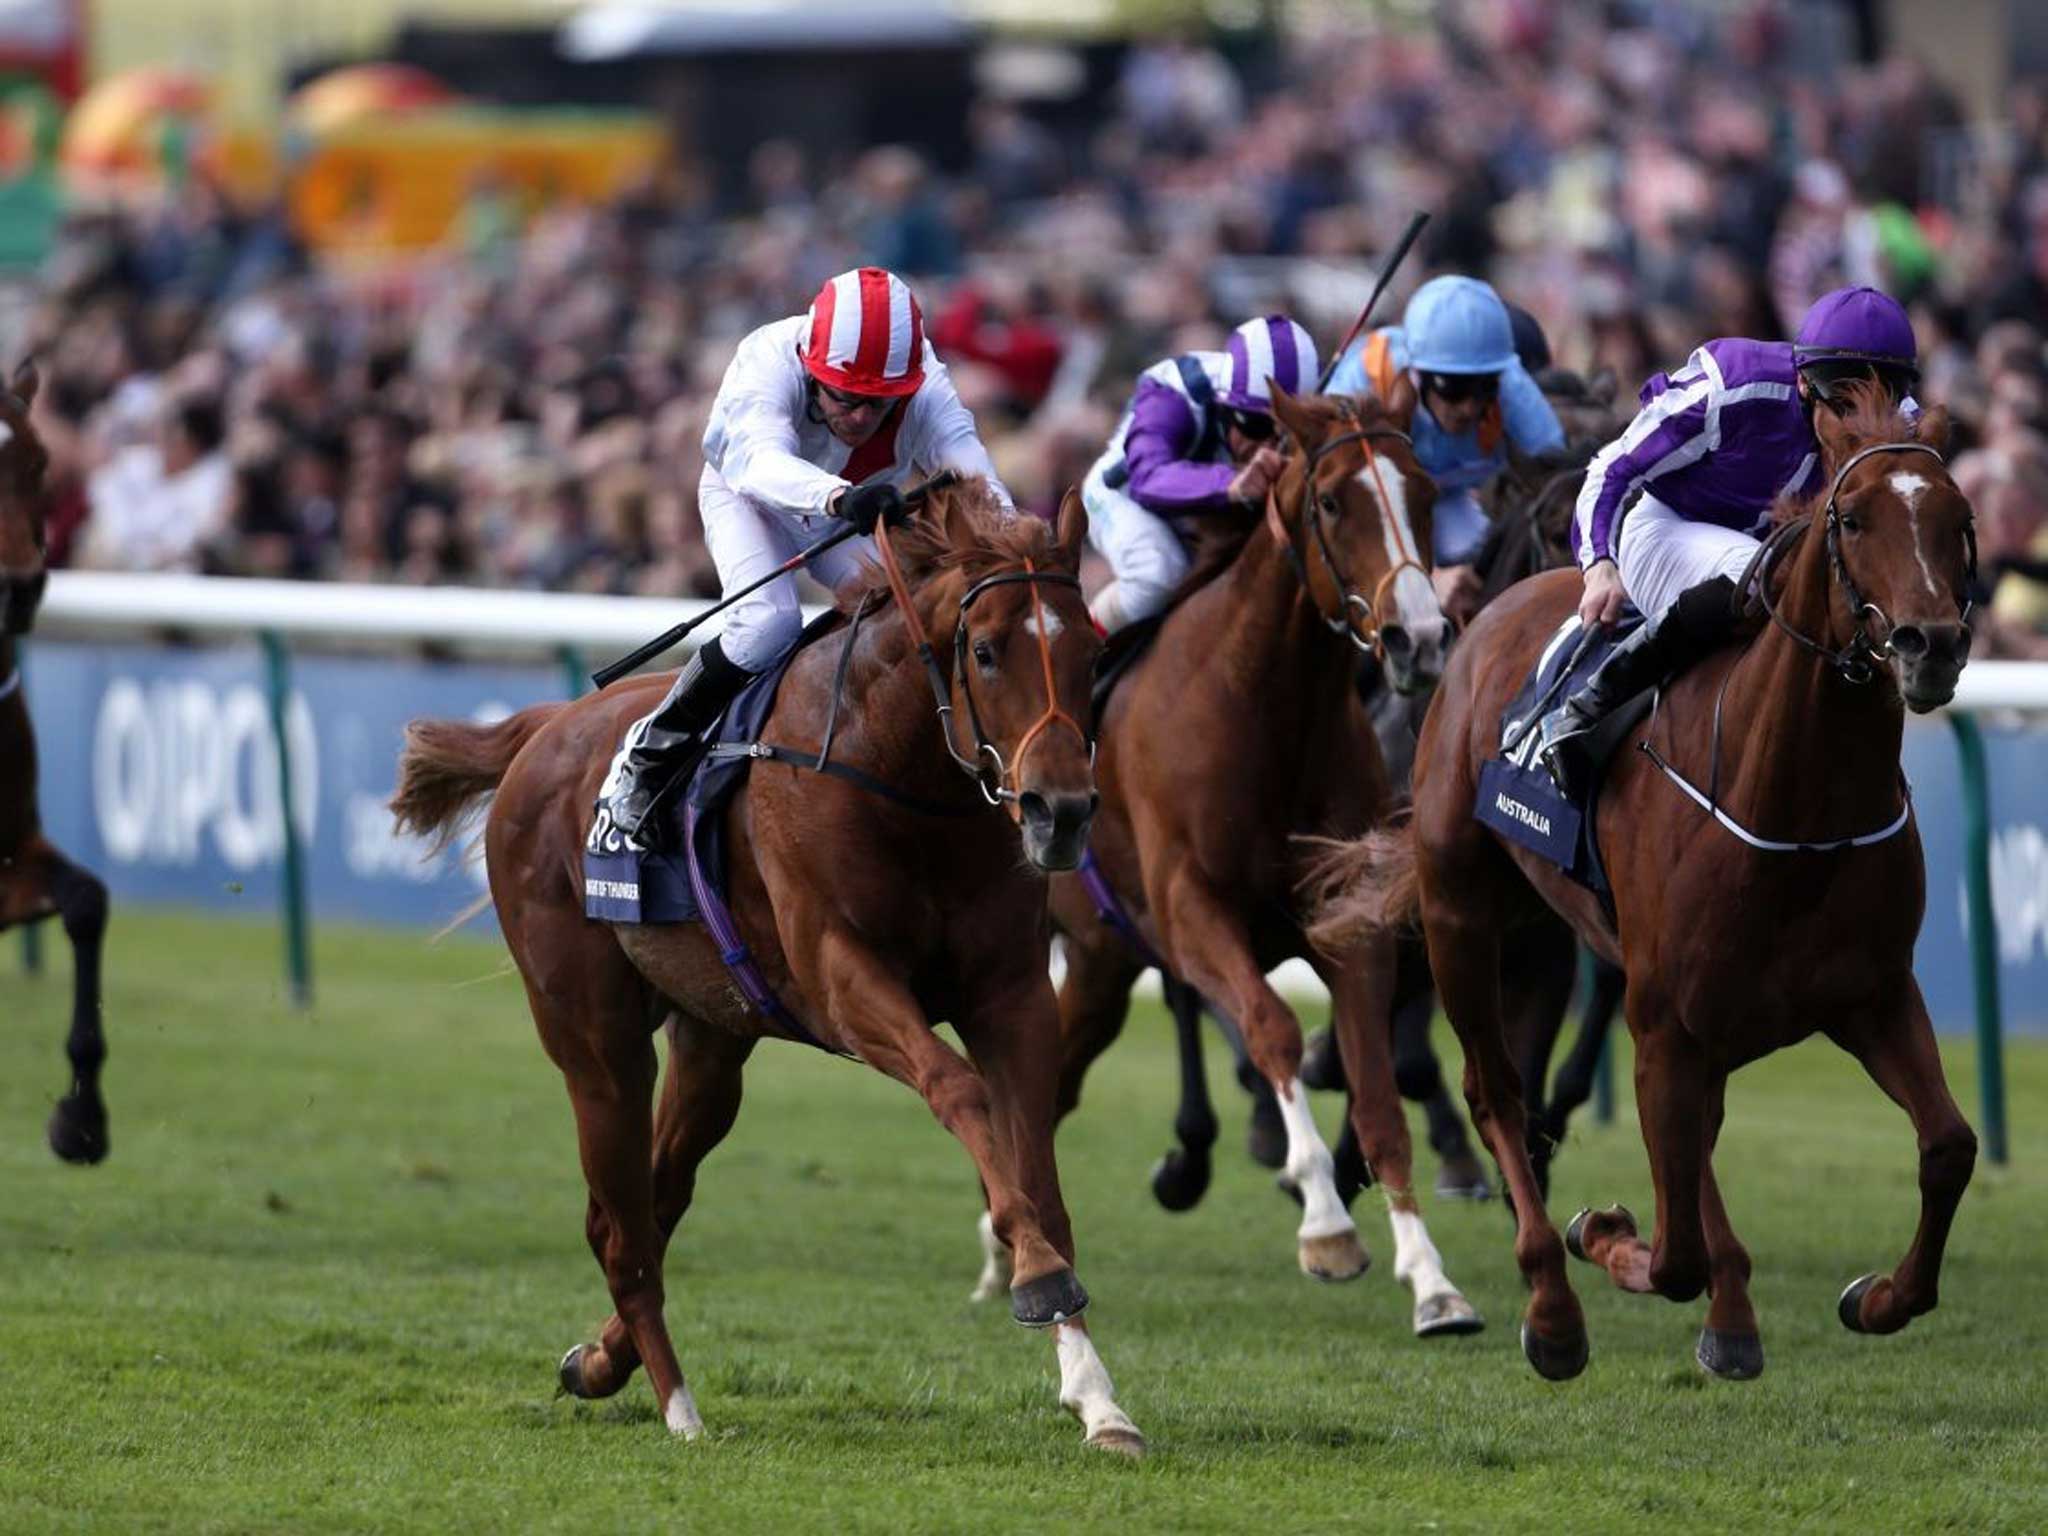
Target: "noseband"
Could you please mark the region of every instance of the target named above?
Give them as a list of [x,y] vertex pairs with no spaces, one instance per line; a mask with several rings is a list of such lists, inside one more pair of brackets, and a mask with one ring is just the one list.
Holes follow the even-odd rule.
[[[1052,724],[1065,724],[1083,742],[1093,763],[1095,744],[1086,731],[1059,706],[1041,589],[1049,584],[1081,589],[1079,578],[1057,572],[1041,572],[1027,559],[1022,570],[999,571],[973,583],[959,601],[953,645],[955,671],[966,699],[969,722],[974,736],[973,756],[962,755],[956,744],[950,692],[936,658],[936,653],[896,561],[885,524],[878,524],[875,533],[882,565],[894,597],[926,669],[949,757],[975,782],[989,805],[1010,804],[1012,816],[1019,814],[1016,775],[1028,750]],[[1006,764],[1000,749],[987,737],[977,706],[968,665],[967,612],[978,597],[994,587],[1020,583],[1029,585],[1048,705],[1017,743],[1013,761]]]
[[[1332,521],[1342,513],[1336,497],[1323,497],[1316,489],[1316,472],[1321,462],[1340,448],[1359,444],[1379,495],[1381,518],[1390,519],[1394,504],[1383,481],[1379,459],[1371,445],[1376,438],[1413,446],[1409,434],[1388,426],[1361,425],[1325,440],[1308,453],[1304,466],[1302,515],[1339,596],[1342,611],[1336,617],[1320,612],[1301,552],[1296,550],[1278,515],[1277,488],[1268,494],[1268,520],[1325,626],[1347,637],[1355,647],[1383,661],[1385,650],[1379,613],[1400,573],[1412,569],[1427,577],[1428,571],[1391,522],[1387,525],[1400,556],[1376,583],[1369,597],[1350,581],[1339,562],[1324,523],[1325,505]],[[1356,413],[1347,408],[1346,418],[1358,424]]]
[[[1875,667],[1893,656],[1892,637],[1895,626],[1876,604],[1865,599],[1854,581],[1841,550],[1838,499],[1848,474],[1867,458],[1886,453],[1921,453],[1946,464],[1938,450],[1918,442],[1890,442],[1865,446],[1846,460],[1832,478],[1824,511],[1824,531],[1831,574],[1842,590],[1856,625],[1847,643],[1837,650],[1800,632],[1784,618],[1772,597],[1770,577],[1777,557],[1807,531],[1807,519],[1794,520],[1777,529],[1765,542],[1744,585],[1753,583],[1763,608],[1776,627],[1822,659],[1850,683],[1867,683],[1875,676]],[[1966,558],[1965,589],[1956,596],[1961,620],[1967,627],[1973,604],[1967,592],[1978,574],[1977,548],[1973,516],[1965,521]]]

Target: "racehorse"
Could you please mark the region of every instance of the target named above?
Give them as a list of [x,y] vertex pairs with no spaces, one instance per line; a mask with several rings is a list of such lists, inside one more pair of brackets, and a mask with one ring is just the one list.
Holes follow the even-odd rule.
[[45,588],[46,452],[29,418],[40,378],[32,363],[23,363],[0,396],[0,930],[58,915],[74,953],[73,1015],[66,1048],[73,1072],[70,1090],[55,1106],[46,1133],[55,1154],[72,1163],[95,1164],[106,1157],[110,1142],[99,1080],[106,1053],[101,1014],[100,961],[108,908],[105,885],[65,857],[44,837],[39,819],[35,741],[22,689],[16,638],[30,631]]
[[[1472,818],[1480,765],[1500,751],[1502,710],[1579,600],[1579,582],[1561,571],[1519,585],[1487,610],[1458,645],[1419,741],[1413,819],[1346,848],[1336,862],[1342,892],[1323,908],[1315,933],[1332,943],[1420,919],[1446,1008],[1466,1053],[1466,1097],[1513,1196],[1517,1261],[1532,1290],[1521,1338],[1531,1364],[1552,1380],[1576,1376],[1589,1356],[1583,1317],[1564,1270],[1566,1250],[1603,1267],[1619,1287],[1682,1301],[1712,1295],[1695,1356],[1708,1373],[1741,1380],[1762,1371],[1762,1342],[1747,1286],[1751,1262],[1730,1223],[1711,1167],[1730,1072],[1820,1030],[1849,1052],[1911,1118],[1918,1139],[1921,1218],[1913,1244],[1890,1276],[1864,1275],[1842,1293],[1837,1314],[1852,1331],[1889,1334],[1935,1306],[1943,1246],[1973,1167],[1977,1140],[1949,1094],[1911,961],[1926,896],[1923,855],[1899,763],[1905,709],[1926,713],[1951,698],[1969,647],[1965,590],[1975,567],[1971,511],[1941,462],[1948,416],[1937,408],[1910,422],[1864,391],[1844,416],[1815,413],[1826,489],[1808,504],[1784,506],[1745,583],[1766,622],[1747,647],[1724,651],[1672,682],[1611,764],[1596,814],[1616,918],[1589,891]],[[1504,1033],[1503,934],[1546,906],[1625,971],[1639,1115],[1656,1193],[1655,1229],[1645,1244],[1625,1208],[1580,1212],[1562,1239],[1546,1213],[1524,1141],[1524,1108]]]
[[[559,1368],[565,1390],[587,1399],[615,1394],[643,1361],[671,1432],[694,1438],[702,1424],[663,1321],[663,1251],[692,1198],[698,1164],[728,1132],[739,1109],[742,1069],[758,1039],[794,1036],[861,1060],[914,1089],[974,1159],[994,1229],[1018,1256],[1012,1314],[1055,1335],[1063,1404],[1083,1420],[1088,1444],[1137,1455],[1145,1442],[1120,1407],[1080,1314],[1085,1305],[1052,1148],[1060,1021],[1050,981],[1046,873],[1078,862],[1095,802],[1085,710],[1097,642],[1076,579],[1086,515],[1070,494],[1057,524],[1008,517],[978,479],[933,492],[917,522],[879,536],[883,573],[843,605],[843,644],[815,644],[795,656],[760,734],[784,756],[759,757],[725,814],[731,907],[739,933],[786,1012],[786,1025],[747,1007],[704,928],[607,924],[585,918],[581,852],[600,783],[623,733],[661,697],[667,678],[633,678],[570,705],[536,706],[489,728],[432,720],[410,727],[393,808],[400,825],[445,839],[475,803],[496,791],[483,832],[491,895],[544,1045],[568,1083],[590,1195],[586,1232],[617,1309],[597,1340],[571,1349]],[[672,1051],[657,1113],[649,1114],[656,1067],[652,1036],[665,1022]],[[932,1033],[938,1019],[953,1023],[971,1063]],[[809,751],[840,776],[808,772],[787,759]],[[928,643],[943,621],[955,631],[951,649]]]
[[[1332,1156],[1317,1131],[1300,1078],[1303,1042],[1297,1017],[1265,979],[1287,957],[1307,958],[1329,988],[1341,1059],[1354,1092],[1349,1119],[1389,1199],[1398,1277],[1413,1289],[1418,1333],[1469,1331],[1479,1319],[1446,1276],[1413,1198],[1409,1133],[1393,1079],[1388,1020],[1394,977],[1393,944],[1374,934],[1326,955],[1306,942],[1302,835],[1355,836],[1373,825],[1388,804],[1388,779],[1351,677],[1359,648],[1376,650],[1400,687],[1427,688],[1440,669],[1447,630],[1427,577],[1433,488],[1405,434],[1414,403],[1295,398],[1274,385],[1274,414],[1292,443],[1288,466],[1268,502],[1267,515],[1211,579],[1195,580],[1111,697],[1102,722],[1098,782],[1104,799],[1090,849],[1139,939],[1183,987],[1175,1010],[1207,1123],[1196,1122],[1183,1099],[1181,1172],[1192,1165],[1204,1181],[1215,1129],[1191,1036],[1200,997],[1229,1017],[1279,1104],[1288,1143],[1282,1178],[1303,1200],[1297,1261],[1314,1278],[1343,1281],[1363,1273],[1369,1260],[1332,1179]],[[1064,937],[1062,1115],[1076,1108],[1087,1068],[1121,1031],[1131,985],[1148,962],[1120,928],[1102,916],[1079,876],[1054,881],[1054,917]],[[982,1295],[1000,1283],[1007,1260],[986,1232]]]

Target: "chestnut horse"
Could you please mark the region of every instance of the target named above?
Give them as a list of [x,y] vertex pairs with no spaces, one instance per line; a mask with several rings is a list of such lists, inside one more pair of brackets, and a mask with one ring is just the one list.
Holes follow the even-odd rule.
[[58,915],[74,952],[73,1014],[66,1048],[73,1072],[70,1090],[56,1105],[46,1130],[50,1146],[64,1161],[97,1164],[109,1152],[107,1117],[98,1082],[107,1050],[102,1032],[100,962],[108,909],[105,886],[93,875],[68,860],[44,837],[39,820],[35,741],[22,687],[16,638],[30,630],[45,587],[46,452],[29,419],[40,377],[33,365],[24,362],[0,397],[0,930]]
[[[1071,495],[1057,525],[1007,516],[977,479],[932,494],[917,521],[881,541],[888,582],[857,598],[856,613],[893,594],[846,644],[831,639],[800,652],[781,683],[762,740],[806,752],[832,734],[832,762],[865,785],[762,759],[725,813],[732,914],[762,973],[813,1042],[865,1062],[915,1090],[974,1159],[994,1228],[1019,1256],[1012,1313],[1055,1334],[1063,1403],[1083,1420],[1089,1445],[1138,1454],[1144,1440],[1119,1406],[1087,1331],[1052,1145],[1060,1021],[1050,981],[1046,872],[1078,862],[1095,802],[1085,712],[1097,642],[1075,577],[1086,517]],[[600,783],[628,726],[660,700],[666,677],[633,678],[573,704],[535,707],[488,728],[437,720],[411,726],[393,809],[401,825],[445,838],[474,803],[496,791],[483,834],[492,898],[545,1047],[567,1080],[590,1195],[586,1231],[617,1308],[596,1342],[574,1347],[560,1365],[563,1387],[582,1398],[615,1394],[643,1361],[671,1432],[694,1438],[702,1426],[663,1319],[662,1256],[691,1199],[699,1163],[728,1132],[739,1109],[742,1069],[759,1038],[778,1038],[778,1027],[747,1007],[702,927],[613,925],[585,918],[581,853]],[[657,1064],[652,1035],[666,1023],[672,1053],[657,1112],[650,1112]],[[952,1022],[972,1063],[932,1033],[938,1019]],[[926,635],[952,628],[955,645],[932,650]],[[974,742],[956,744],[953,721],[972,722]]]
[[[1820,1030],[1851,1054],[1911,1118],[1918,1139],[1921,1216],[1917,1235],[1895,1272],[1854,1281],[1837,1310],[1852,1331],[1889,1334],[1935,1306],[1943,1245],[1974,1164],[1976,1140],[1949,1093],[1911,963],[1926,896],[1923,855],[1899,765],[1905,708],[1925,713],[1950,699],[1969,647],[1962,597],[1974,560],[1970,509],[1941,462],[1946,412],[1907,422],[1865,395],[1847,417],[1815,414],[1827,489],[1808,507],[1784,507],[1748,582],[1769,620],[1747,647],[1725,651],[1677,679],[1612,762],[1596,816],[1618,921],[1611,924],[1593,895],[1529,852],[1506,844],[1472,817],[1480,765],[1499,753],[1502,711],[1580,597],[1575,574],[1555,572],[1516,586],[1482,614],[1457,648],[1421,733],[1412,821],[1343,850],[1333,871],[1344,885],[1315,928],[1334,942],[1420,918],[1447,1011],[1465,1051],[1467,1099],[1513,1196],[1516,1259],[1533,1292],[1521,1335],[1530,1363],[1552,1380],[1576,1376],[1589,1356],[1583,1317],[1564,1270],[1566,1249],[1603,1267],[1621,1288],[1682,1301],[1712,1295],[1695,1357],[1712,1375],[1753,1378],[1764,1364],[1757,1318],[1748,1295],[1749,1257],[1731,1227],[1711,1165],[1731,1071]],[[1547,905],[1626,972],[1626,1016],[1636,1047],[1635,1092],[1657,1200],[1653,1242],[1643,1243],[1625,1209],[1580,1213],[1562,1239],[1546,1213],[1524,1141],[1524,1106],[1504,1033],[1503,934]]]
[[[1152,647],[1112,696],[1103,723],[1097,777],[1104,799],[1091,844],[1102,873],[1164,967],[1235,1023],[1255,1067],[1276,1094],[1288,1138],[1283,1178],[1304,1204],[1297,1237],[1299,1267],[1316,1279],[1350,1280],[1368,1265],[1300,1080],[1303,1043],[1298,1018],[1266,980],[1266,972],[1293,956],[1309,960],[1331,992],[1334,1033],[1353,1093],[1349,1120],[1389,1202],[1398,1277],[1413,1288],[1418,1333],[1476,1328],[1477,1316],[1446,1276],[1413,1198],[1410,1136],[1392,1072],[1389,1014],[1395,971],[1392,941],[1374,933],[1326,955],[1305,938],[1303,835],[1356,836],[1374,825],[1389,803],[1387,775],[1352,677],[1360,647],[1378,651],[1399,687],[1425,689],[1439,672],[1448,631],[1427,578],[1433,489],[1405,434],[1414,403],[1295,398],[1274,385],[1274,412],[1293,448],[1266,515],[1225,567],[1170,611]],[[1119,1033],[1143,959],[1098,912],[1078,876],[1054,881],[1054,909],[1068,963],[1059,997],[1065,1046],[1059,1107],[1073,1111],[1088,1067]],[[1005,1256],[991,1244],[981,1294],[1000,1282]]]

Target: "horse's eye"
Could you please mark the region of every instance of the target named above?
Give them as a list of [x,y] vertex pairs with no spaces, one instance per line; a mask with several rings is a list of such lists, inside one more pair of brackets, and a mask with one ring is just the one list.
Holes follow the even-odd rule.
[[1334,495],[1325,493],[1319,497],[1319,506],[1324,515],[1334,518],[1339,515],[1339,504],[1337,499]]
[[1846,533],[1856,533],[1861,531],[1862,525],[1860,519],[1853,514],[1844,512],[1840,515],[1839,520],[1840,528]]
[[995,665],[995,650],[985,639],[974,642],[973,649],[974,660],[986,672],[993,672]]

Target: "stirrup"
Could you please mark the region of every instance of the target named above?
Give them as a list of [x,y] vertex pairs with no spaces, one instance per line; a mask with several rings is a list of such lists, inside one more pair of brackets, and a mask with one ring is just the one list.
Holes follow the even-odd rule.
[[1575,698],[1552,710],[1539,723],[1537,757],[1559,791],[1568,800],[1574,800],[1577,783],[1582,777],[1580,766],[1575,760],[1584,741],[1599,725],[1599,717],[1589,718],[1577,707]]

